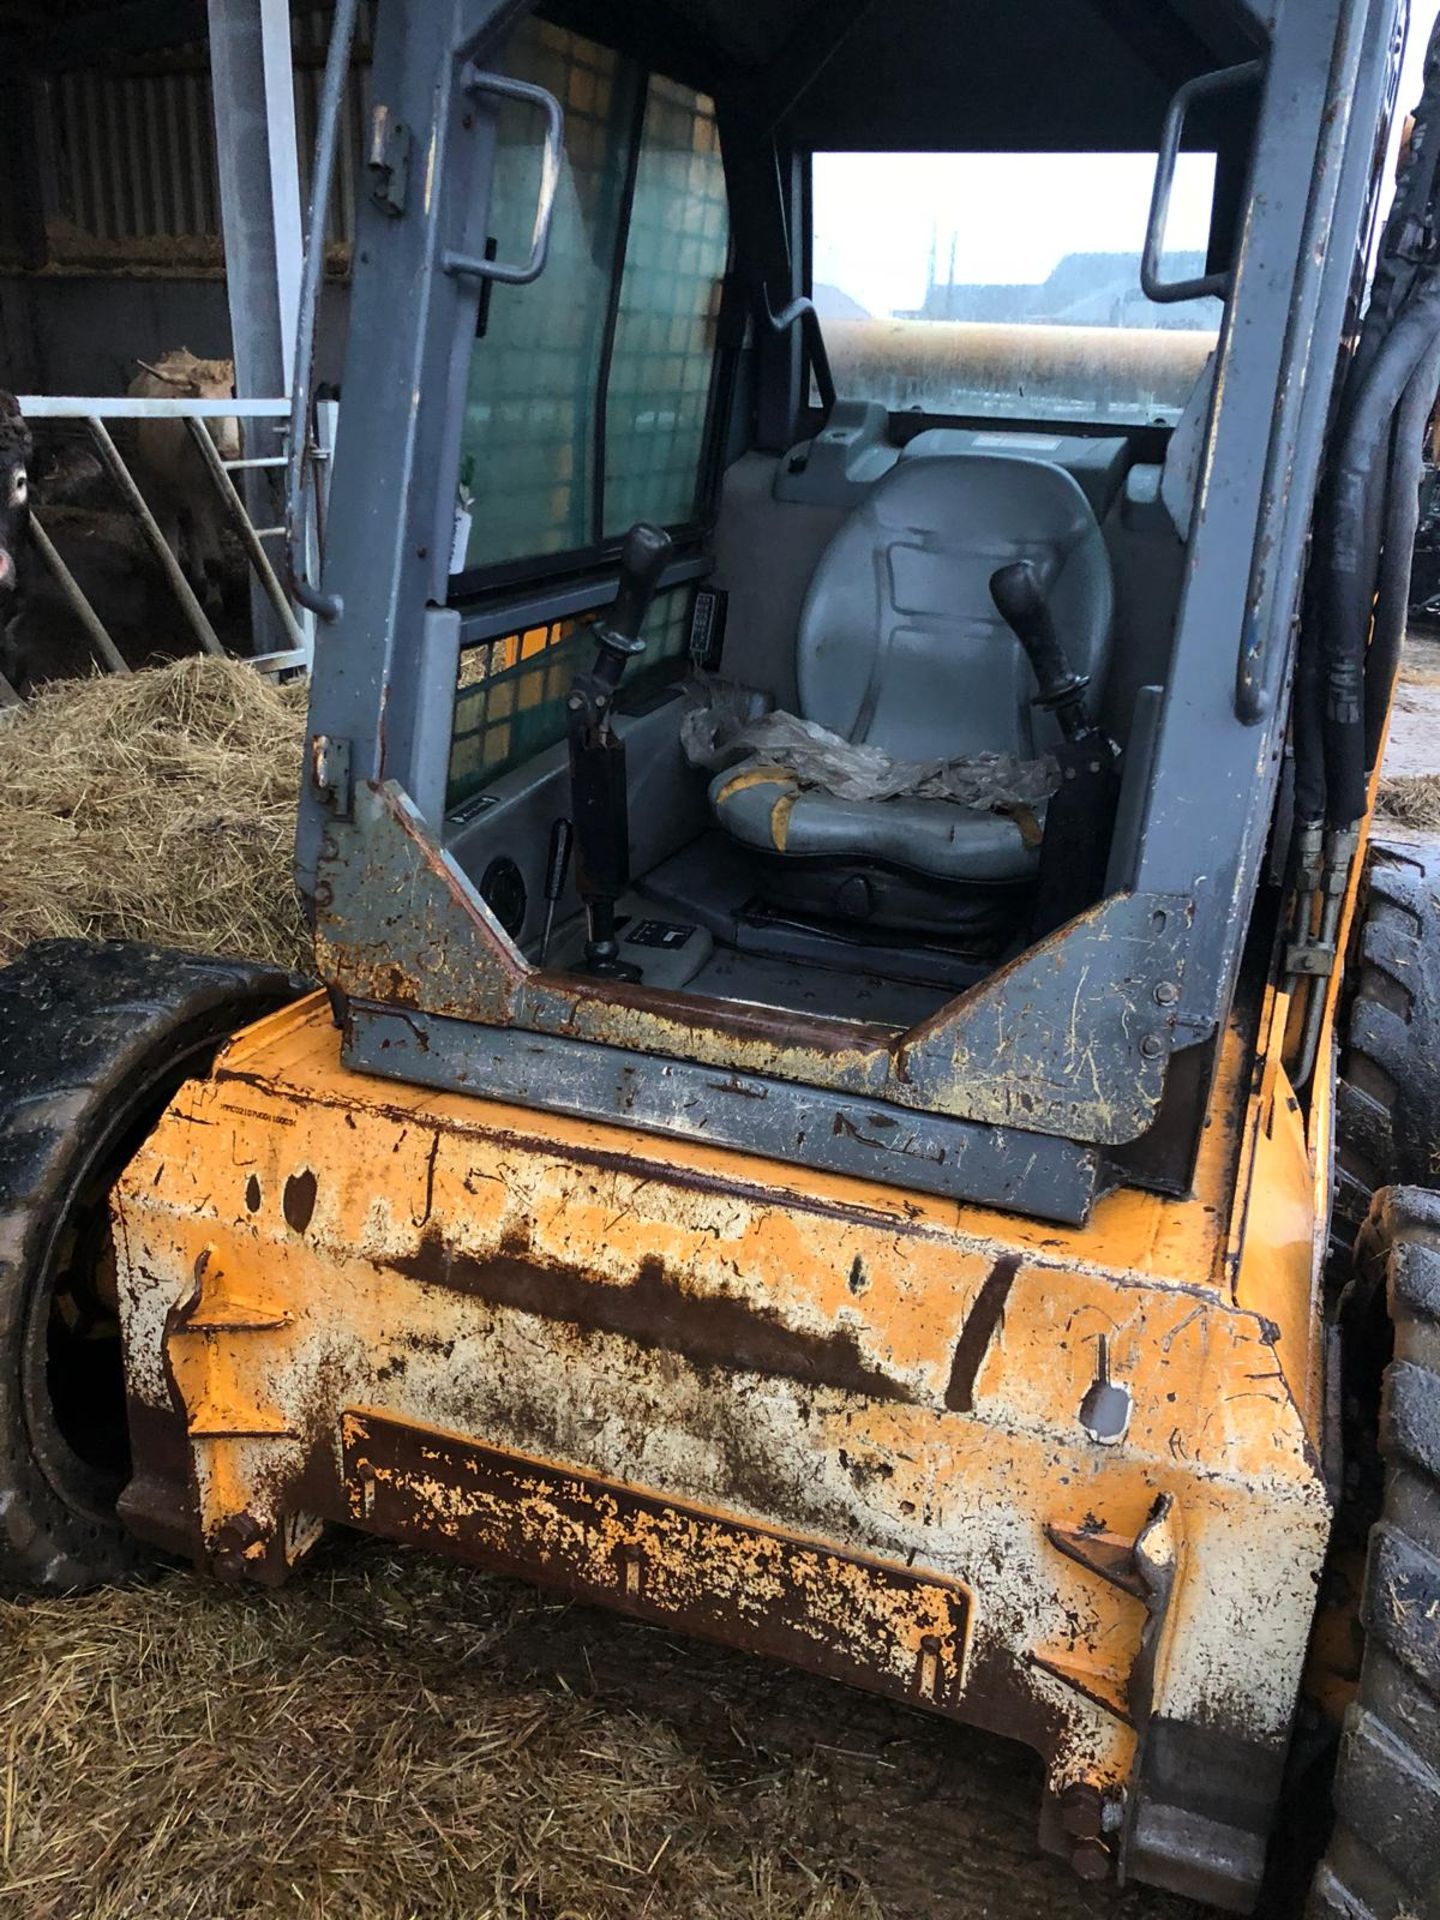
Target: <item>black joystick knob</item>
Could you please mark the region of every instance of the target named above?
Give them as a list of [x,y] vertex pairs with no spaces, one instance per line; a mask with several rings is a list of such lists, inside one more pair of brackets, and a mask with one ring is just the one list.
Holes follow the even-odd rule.
[[990,580],[990,590],[995,606],[1020,643],[1035,674],[1039,690],[1033,704],[1054,713],[1067,739],[1082,739],[1090,729],[1084,698],[1091,681],[1074,671],[1061,642],[1034,563],[1021,560],[997,571]]
[[645,650],[641,636],[663,574],[673,554],[673,542],[669,534],[652,524],[640,523],[627,535],[620,558],[620,585],[615,603],[596,623],[595,636],[602,653],[596,669],[608,678],[612,662],[616,683],[627,659]]

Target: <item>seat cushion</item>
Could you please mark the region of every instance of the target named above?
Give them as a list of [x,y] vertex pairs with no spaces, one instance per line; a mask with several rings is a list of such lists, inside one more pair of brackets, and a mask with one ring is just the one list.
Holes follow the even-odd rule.
[[751,766],[717,776],[709,792],[715,820],[736,840],[759,851],[793,857],[893,867],[941,881],[994,883],[1024,879],[1036,872],[1043,810],[1016,809],[1014,816],[962,807],[948,801],[902,798],[884,801],[849,801],[802,788],[792,773],[780,767]]

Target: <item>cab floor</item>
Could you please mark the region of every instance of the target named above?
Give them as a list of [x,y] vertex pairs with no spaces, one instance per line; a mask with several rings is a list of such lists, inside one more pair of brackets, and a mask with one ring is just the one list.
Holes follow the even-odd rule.
[[718,948],[691,981],[686,991],[709,997],[772,1006],[819,1017],[840,1018],[908,1029],[929,1016],[954,996],[948,990],[881,979],[870,975],[844,972]]

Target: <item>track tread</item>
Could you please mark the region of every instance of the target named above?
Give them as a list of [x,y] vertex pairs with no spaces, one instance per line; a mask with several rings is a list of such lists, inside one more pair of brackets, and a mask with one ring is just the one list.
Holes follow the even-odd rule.
[[1342,1271],[1377,1190],[1393,1182],[1425,1184],[1436,1178],[1435,1142],[1440,1139],[1440,843],[1416,847],[1378,841],[1372,848],[1366,878],[1365,920],[1350,964],[1354,981],[1336,1100],[1336,1177],[1331,1253]]
[[1440,1365],[1440,1193],[1416,1187],[1392,1187],[1378,1194],[1356,1248],[1360,1275],[1386,1279],[1396,1352],[1384,1382],[1379,1439],[1386,1468],[1383,1510],[1370,1538],[1363,1616],[1367,1639],[1357,1698],[1349,1711],[1335,1779],[1336,1829],[1310,1898],[1309,1920],[1431,1920],[1440,1913]]

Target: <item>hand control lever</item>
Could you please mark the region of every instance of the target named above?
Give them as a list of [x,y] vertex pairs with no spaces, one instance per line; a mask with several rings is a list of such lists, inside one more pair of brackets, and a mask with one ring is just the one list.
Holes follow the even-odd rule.
[[643,978],[640,969],[621,959],[616,934],[616,907],[630,880],[626,750],[613,725],[614,700],[628,662],[645,650],[641,633],[674,547],[669,535],[656,527],[640,523],[627,536],[620,560],[620,587],[614,606],[598,619],[592,632],[599,648],[593,670],[576,676],[567,705],[577,886],[589,918],[585,970],[602,977],[637,982]]
[[547,862],[545,886],[546,914],[538,961],[542,967],[547,965],[558,905],[564,893],[574,844],[574,831],[570,819],[560,818],[553,825]]
[[989,584],[994,604],[1026,653],[1039,687],[1031,704],[1054,715],[1065,739],[1054,755],[1062,772],[1059,789],[1048,801],[1031,933],[1034,938],[1045,937],[1103,896],[1118,801],[1117,748],[1089,716],[1086,698],[1091,680],[1074,669],[1061,640],[1036,567],[1031,561],[1019,561],[996,571]]
[[1095,731],[1086,709],[1085,696],[1091,684],[1088,677],[1075,673],[1060,638],[1034,562],[1020,561],[998,570],[990,580],[990,592],[998,611],[1014,633],[1034,670],[1039,689],[1032,704],[1054,714],[1068,741],[1083,740]]

